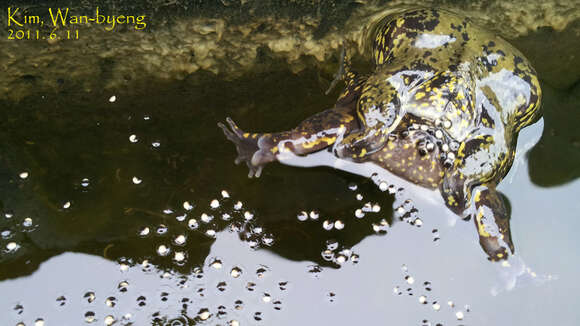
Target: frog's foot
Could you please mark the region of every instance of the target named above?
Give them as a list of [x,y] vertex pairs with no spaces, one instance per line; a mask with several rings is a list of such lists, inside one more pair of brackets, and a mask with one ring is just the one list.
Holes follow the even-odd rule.
[[223,131],[226,138],[232,142],[236,147],[238,154],[235,160],[235,164],[245,162],[249,169],[248,177],[260,177],[264,165],[275,160],[275,156],[270,151],[265,149],[269,144],[270,142],[263,140],[264,134],[248,133],[240,129],[231,118],[227,117],[226,120],[230,128],[229,128],[219,121],[218,125]]

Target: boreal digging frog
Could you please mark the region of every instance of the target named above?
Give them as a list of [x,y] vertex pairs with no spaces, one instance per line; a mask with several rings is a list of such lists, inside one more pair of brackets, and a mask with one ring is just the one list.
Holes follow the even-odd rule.
[[248,133],[243,131],[228,117],[229,128],[219,123],[227,138],[235,144],[239,155],[235,163],[245,161],[250,170],[249,176],[259,177],[264,165],[277,159],[284,152],[303,155],[326,149],[331,150],[338,158],[361,162],[372,162],[409,181],[427,188],[439,189],[448,208],[465,219],[474,219],[482,248],[492,260],[506,259],[514,251],[506,205],[496,186],[508,172],[514,160],[518,131],[539,119],[541,91],[535,70],[520,52],[500,37],[477,26],[468,18],[439,9],[412,9],[384,19],[373,40],[374,72],[363,76],[352,70],[349,58],[343,49],[339,77],[347,85],[333,108],[321,112],[305,120],[292,130],[273,133]]

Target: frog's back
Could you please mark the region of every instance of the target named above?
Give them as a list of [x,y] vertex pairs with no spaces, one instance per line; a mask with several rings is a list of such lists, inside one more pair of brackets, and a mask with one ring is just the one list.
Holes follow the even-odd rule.
[[[536,73],[527,60],[519,51],[502,38],[475,25],[470,19],[440,9],[414,9],[403,12],[384,21],[378,31],[374,41],[374,59],[377,66],[393,67],[402,72],[420,73],[427,78],[445,75],[445,92],[455,93],[459,90],[468,90],[467,94],[459,95],[474,98],[470,108],[475,111],[459,119],[464,127],[479,128],[476,121],[482,121],[480,108],[487,102],[494,106],[494,110],[508,129],[516,131],[533,122],[538,117],[541,92]],[[466,137],[469,131],[455,132],[459,142]],[[389,67],[390,73],[397,73]],[[463,114],[458,111],[457,115]]]

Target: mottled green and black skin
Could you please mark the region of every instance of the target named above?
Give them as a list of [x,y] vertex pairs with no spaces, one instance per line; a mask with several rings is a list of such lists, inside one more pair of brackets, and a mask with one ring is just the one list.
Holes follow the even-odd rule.
[[514,161],[517,136],[520,129],[534,122],[539,116],[541,92],[536,73],[524,56],[503,39],[476,26],[469,19],[442,10],[428,9],[413,9],[385,19],[375,36],[373,54],[376,68],[370,75],[362,76],[351,70],[348,57],[344,56],[341,74],[347,85],[334,107],[307,119],[294,129],[286,132],[253,134],[243,132],[228,118],[231,130],[219,123],[228,138],[237,145],[239,156],[237,161],[246,161],[250,169],[250,176],[259,175],[264,164],[276,160],[281,152],[288,151],[302,155],[329,148],[340,158],[361,162],[373,162],[395,174],[421,186],[439,189],[448,207],[457,214],[475,221],[482,247],[491,260],[506,259],[514,250],[510,235],[509,218],[505,203],[495,188],[508,171]]

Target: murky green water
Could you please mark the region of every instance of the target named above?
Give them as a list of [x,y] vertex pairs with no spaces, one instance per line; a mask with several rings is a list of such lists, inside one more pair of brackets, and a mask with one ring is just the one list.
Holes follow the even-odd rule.
[[[510,269],[488,262],[479,246],[472,222],[461,221],[443,206],[438,195],[401,183],[382,193],[372,180],[325,167],[299,168],[275,164],[267,167],[260,179],[248,179],[246,166],[234,166],[235,150],[215,125],[229,115],[247,130],[270,131],[289,129],[307,116],[333,105],[337,94],[323,96],[330,77],[311,66],[296,74],[277,66],[270,71],[259,72],[229,81],[205,72],[180,81],[150,80],[135,93],[109,89],[86,92],[66,84],[58,91],[40,92],[16,102],[7,100],[0,103],[0,325],[80,325],[84,324],[147,325],[219,324],[224,325],[343,325],[362,324],[423,325],[576,325],[580,319],[576,306],[580,271],[579,210],[580,139],[578,135],[580,84],[562,87],[544,79],[544,119],[520,133],[516,162],[499,188],[511,203],[511,227],[517,255]],[[539,33],[514,41],[526,54],[548,37]],[[407,210],[415,207],[420,223],[401,222],[393,207],[402,206]],[[536,52],[530,56],[540,72],[553,65],[548,55]]]

